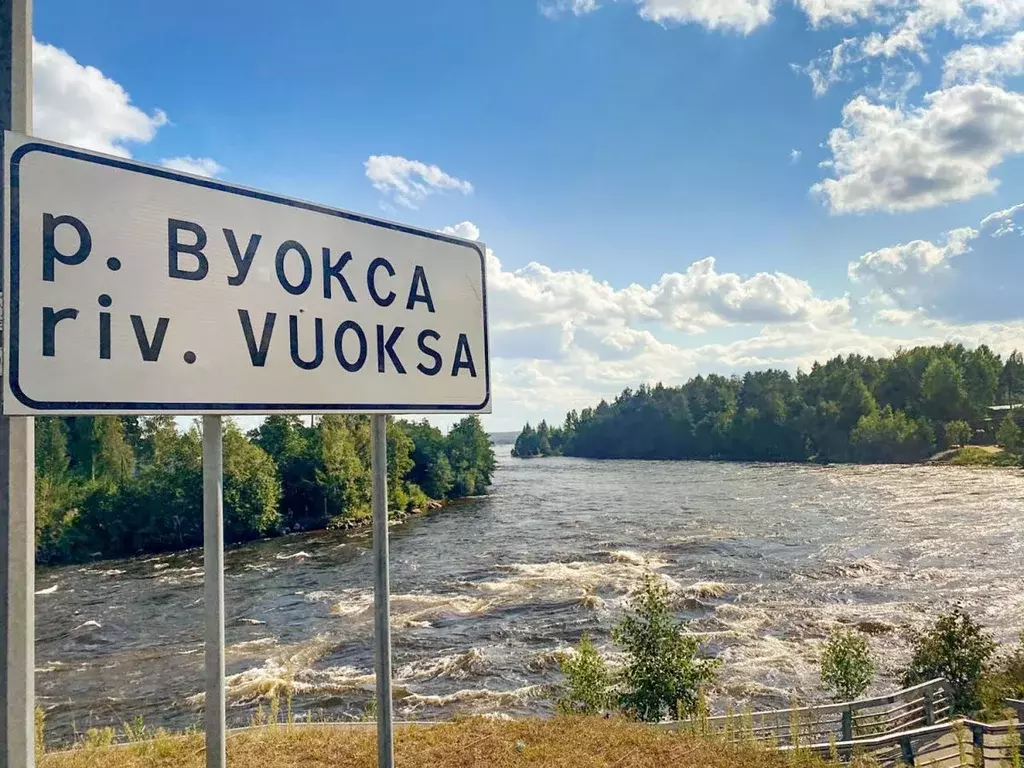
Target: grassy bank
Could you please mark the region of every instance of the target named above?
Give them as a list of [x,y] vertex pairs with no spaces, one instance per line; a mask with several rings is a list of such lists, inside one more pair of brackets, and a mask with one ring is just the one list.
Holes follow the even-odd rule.
[[[631,768],[684,765],[690,768],[825,768],[830,764],[808,756],[793,756],[770,752],[752,744],[728,745],[713,739],[673,733],[617,719],[589,718],[562,718],[509,722],[469,719],[431,727],[402,727],[396,733],[396,764],[400,766],[444,766],[448,768],[519,768],[523,766],[551,768]],[[230,768],[370,768],[376,765],[375,730],[313,726],[281,726],[233,734],[227,744]],[[41,768],[202,768],[205,764],[202,735],[162,736],[121,747],[81,746],[72,750],[47,754],[39,762]]]
[[1002,449],[994,446],[966,446],[955,450],[945,452],[937,458],[936,463],[959,466],[1020,467],[1020,457],[1009,453]]

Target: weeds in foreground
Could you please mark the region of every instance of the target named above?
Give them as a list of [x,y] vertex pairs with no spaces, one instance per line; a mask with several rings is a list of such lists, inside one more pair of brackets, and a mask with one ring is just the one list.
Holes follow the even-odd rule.
[[45,712],[42,707],[36,706],[35,711],[35,749],[36,755],[41,755],[45,753]]
[[[718,736],[706,737],[654,728],[617,717],[561,717],[553,719],[504,722],[472,718],[430,727],[401,727],[396,734],[396,762],[405,765],[442,765],[448,768],[595,768],[602,766],[629,768],[654,765],[685,765],[691,768],[828,768],[835,765],[806,753],[797,755],[774,753],[751,741],[728,743]],[[367,768],[375,764],[376,741],[373,729],[349,729],[312,726],[308,728],[269,728],[230,735],[228,748],[232,768]],[[40,768],[202,768],[205,761],[201,735],[175,736],[156,731],[146,740],[114,749],[92,746],[50,753],[39,761]]]

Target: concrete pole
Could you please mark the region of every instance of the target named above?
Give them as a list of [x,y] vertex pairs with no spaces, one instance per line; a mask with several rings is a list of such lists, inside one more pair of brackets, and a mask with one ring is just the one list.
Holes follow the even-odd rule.
[[226,695],[225,691],[224,582],[223,554],[224,548],[223,517],[223,462],[222,417],[208,415],[203,417],[204,581],[205,633],[205,731],[207,768],[226,768]]
[[373,537],[373,559],[375,606],[375,663],[378,752],[378,768],[394,768],[391,641],[388,524],[387,464],[387,416],[374,414],[371,418]]
[[[0,698],[0,768],[33,768],[35,764],[34,712],[35,708],[34,681],[34,587],[35,525],[34,471],[34,418],[0,416],[0,624]],[[32,0],[0,0],[0,129],[30,134],[32,130]]]

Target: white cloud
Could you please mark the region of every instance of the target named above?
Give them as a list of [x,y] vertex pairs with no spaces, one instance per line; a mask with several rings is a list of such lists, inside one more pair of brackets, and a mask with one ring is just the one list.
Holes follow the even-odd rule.
[[797,149],[790,150],[790,160],[793,165],[799,162],[802,156],[802,151]]
[[983,219],[980,226],[983,230],[995,227],[992,237],[999,237],[1016,232],[1020,232],[1024,233],[1024,227],[1016,222],[1016,216],[1024,210],[1024,202],[1006,209],[999,211],[993,213]]
[[831,87],[845,79],[848,65],[858,58],[858,51],[861,44],[857,38],[848,38],[843,40],[826,53],[814,60],[804,67],[793,65],[794,70],[805,74],[811,79],[813,95],[820,97],[826,94]]
[[160,160],[162,165],[173,170],[205,177],[215,177],[220,175],[225,169],[212,158],[206,157],[195,158],[190,155]]
[[148,114],[132,104],[129,95],[119,83],[105,76],[98,68],[80,65],[66,50],[34,40],[33,51],[33,115],[35,135],[86,149],[124,157],[131,156],[126,144],[150,142],[159,128],[167,123],[167,117],[160,109]]
[[662,24],[680,24],[697,23],[709,29],[721,29],[748,34],[771,21],[775,0],[637,0],[641,7],[641,17]]
[[841,24],[850,24],[860,19],[875,17],[881,10],[891,8],[897,5],[900,0],[796,0],[796,5],[806,13],[813,27],[834,23]]
[[865,52],[870,56],[882,56],[890,58],[905,52],[914,53],[927,60],[925,37],[933,35],[938,29],[944,29],[961,38],[979,37],[997,32],[1016,28],[1024,18],[1024,3],[1020,0],[917,0],[906,5],[907,10],[885,35],[876,31],[865,39]]
[[598,9],[598,4],[596,0],[554,0],[551,2],[541,2],[539,6],[542,14],[547,17],[553,19],[557,18],[563,14],[570,13],[577,16],[581,16],[592,12]]
[[957,83],[980,81],[993,81],[998,82],[1008,77],[1024,74],[1024,31],[1020,31],[997,46],[967,45],[949,54],[944,62],[943,81],[947,85]]
[[378,191],[391,196],[401,205],[414,209],[427,197],[438,192],[455,191],[467,195],[473,192],[473,185],[468,181],[462,180],[448,174],[436,166],[394,155],[372,155],[364,162],[366,176]]
[[[650,286],[633,284],[618,289],[585,271],[556,270],[534,261],[516,270],[505,270],[495,254],[487,250],[488,284],[496,355],[502,356],[502,333],[517,350],[515,356],[554,358],[564,356],[569,348],[601,350],[601,357],[630,355],[639,347],[654,347],[659,343],[643,325],[692,333],[730,326],[803,323],[826,325],[849,322],[850,305],[849,298],[821,299],[807,282],[783,273],[759,273],[749,277],[718,271],[713,257],[694,262],[683,272],[667,273]],[[479,230],[469,221],[441,231],[467,237],[479,237]]]
[[442,233],[470,240],[479,240],[480,236],[480,229],[472,222],[468,221],[464,221],[456,225],[444,227],[441,231]]
[[922,308],[908,309],[906,310],[902,309],[891,308],[878,311],[875,316],[878,321],[886,324],[900,326],[907,326],[913,324],[922,324],[928,322],[926,314]]
[[987,84],[956,86],[926,94],[922,107],[910,108],[873,103],[863,96],[856,97],[843,108],[843,126],[832,131],[828,141],[832,154],[830,166],[836,176],[811,187],[836,214],[874,210],[909,211],[967,199],[995,189],[999,182],[988,174],[1008,157],[1024,151],[1024,95]]
[[[873,284],[881,295],[874,298],[875,303],[892,302],[901,310],[913,310],[933,297],[935,291],[942,287],[941,283],[949,269],[951,259],[970,251],[970,242],[979,236],[979,232],[969,226],[952,230],[946,234],[944,242],[939,244],[923,240],[917,240],[866,253],[858,260],[848,265],[848,273],[851,281]],[[890,313],[889,323],[897,314]]]

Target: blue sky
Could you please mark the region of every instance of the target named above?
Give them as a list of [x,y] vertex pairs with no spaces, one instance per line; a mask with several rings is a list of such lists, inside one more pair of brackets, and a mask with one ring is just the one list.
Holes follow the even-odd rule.
[[1024,0],[452,0],[154,3],[35,0],[36,132],[42,136],[437,229],[452,227],[489,245],[495,382],[493,429],[513,429],[526,419],[551,418],[645,380],[681,381],[699,372],[802,366],[839,352],[885,354],[902,344],[956,339],[1006,352],[1024,344],[1019,231],[1013,206],[1024,201],[1024,79]]

